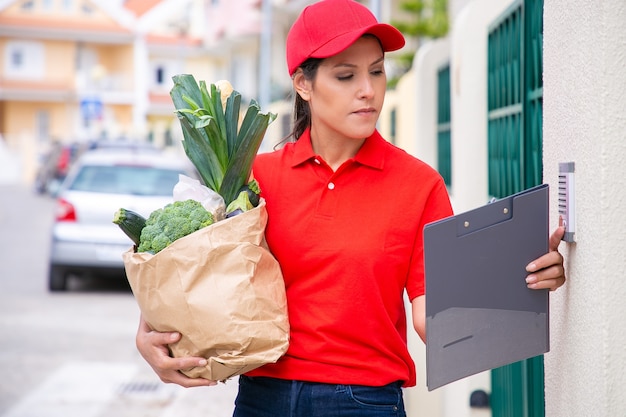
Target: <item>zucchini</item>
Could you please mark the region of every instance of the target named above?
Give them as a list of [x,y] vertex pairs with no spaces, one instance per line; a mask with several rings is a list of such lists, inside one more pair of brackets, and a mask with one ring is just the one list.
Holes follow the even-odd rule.
[[127,209],[121,208],[115,212],[113,219],[113,223],[118,225],[123,232],[138,246],[140,243],[140,239],[141,233],[146,223],[146,219],[138,213]]

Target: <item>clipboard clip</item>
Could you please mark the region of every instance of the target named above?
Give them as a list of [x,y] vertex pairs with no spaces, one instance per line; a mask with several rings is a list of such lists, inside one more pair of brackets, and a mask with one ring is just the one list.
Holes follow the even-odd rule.
[[458,217],[457,230],[457,236],[460,237],[500,223],[512,219],[512,205],[513,199],[509,197],[502,199],[492,198],[481,210],[477,209],[466,212]]

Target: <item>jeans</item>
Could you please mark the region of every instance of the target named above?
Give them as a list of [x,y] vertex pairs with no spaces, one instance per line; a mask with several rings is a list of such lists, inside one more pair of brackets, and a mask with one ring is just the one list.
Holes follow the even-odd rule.
[[263,377],[249,377],[241,375],[239,381],[239,390],[235,403],[235,409],[233,417],[406,417],[403,400],[401,383],[399,382],[380,387],[372,387],[357,385],[338,385],[285,380]]

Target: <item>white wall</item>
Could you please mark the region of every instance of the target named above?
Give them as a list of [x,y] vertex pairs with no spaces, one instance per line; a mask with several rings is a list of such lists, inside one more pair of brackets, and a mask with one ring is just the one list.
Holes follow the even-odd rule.
[[565,254],[568,282],[565,287],[551,296],[551,352],[545,356],[546,373],[546,415],[552,417],[626,416],[626,281],[623,276],[626,268],[626,3],[622,0],[605,0],[598,2],[583,0],[552,0],[544,2],[544,180],[551,183],[552,219],[556,219],[558,163],[572,161],[576,163],[576,244],[561,244],[561,252]]
[[416,112],[413,119],[419,128],[420,135],[419,139],[414,137],[409,152],[431,165],[437,168],[437,124],[438,102],[438,72],[441,67],[449,63],[450,59],[450,40],[446,38],[441,40],[434,41],[424,44],[417,53],[414,62],[416,76],[419,81],[415,89]]
[[463,8],[455,19],[452,35],[451,69],[452,119],[452,187],[451,194],[456,212],[461,212],[484,205],[488,200],[487,127],[487,64],[488,26],[509,7],[512,1],[506,0],[475,0]]

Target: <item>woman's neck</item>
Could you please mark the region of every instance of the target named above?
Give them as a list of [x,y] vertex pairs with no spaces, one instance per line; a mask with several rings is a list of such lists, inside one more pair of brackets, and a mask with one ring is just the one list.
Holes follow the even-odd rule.
[[339,138],[315,134],[312,130],[311,135],[311,142],[313,150],[319,156],[335,171],[344,163],[355,156],[365,141],[365,139]]

